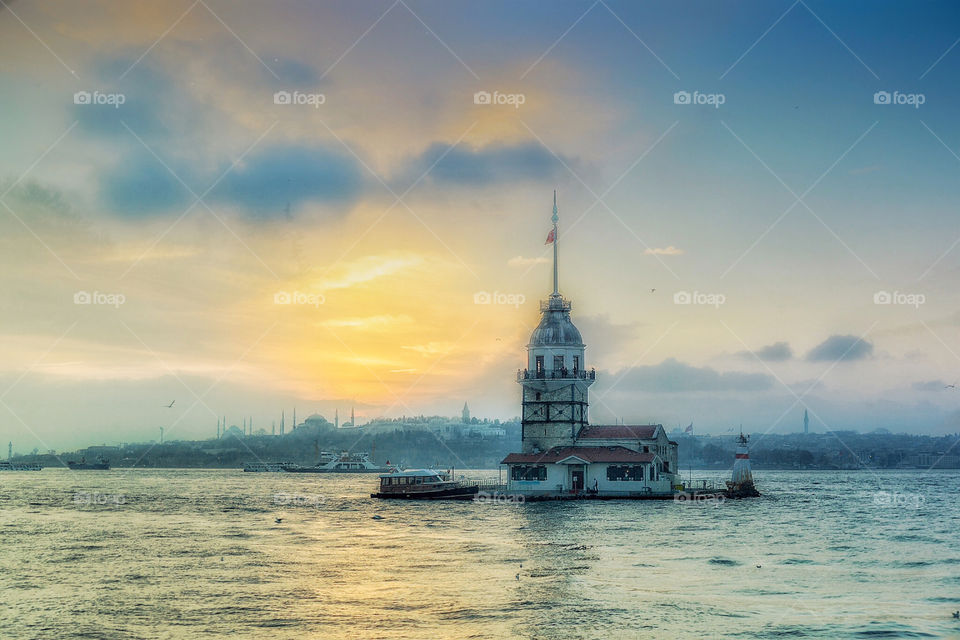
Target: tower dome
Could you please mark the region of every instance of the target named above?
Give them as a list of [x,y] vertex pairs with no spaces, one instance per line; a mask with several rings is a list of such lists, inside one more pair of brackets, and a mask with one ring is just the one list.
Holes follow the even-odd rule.
[[549,300],[541,303],[541,310],[542,314],[540,322],[532,333],[528,347],[549,346],[559,346],[583,348],[584,345],[581,334],[572,322],[570,315],[571,303],[558,296],[551,296]]

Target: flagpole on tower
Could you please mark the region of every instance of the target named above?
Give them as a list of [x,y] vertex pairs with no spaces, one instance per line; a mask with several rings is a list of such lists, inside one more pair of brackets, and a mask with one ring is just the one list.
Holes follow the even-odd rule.
[[554,199],[552,220],[553,224],[553,251],[554,255],[553,264],[553,296],[559,296],[558,285],[558,235],[557,231],[558,213],[556,195],[556,190],[554,190]]

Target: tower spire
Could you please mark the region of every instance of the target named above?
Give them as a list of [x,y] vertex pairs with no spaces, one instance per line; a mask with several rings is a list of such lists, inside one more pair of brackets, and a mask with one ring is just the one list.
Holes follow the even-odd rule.
[[552,219],[553,225],[553,291],[552,296],[554,297],[559,296],[558,283],[558,234],[557,229],[558,217],[558,213],[556,195],[556,190],[554,190],[554,198]]

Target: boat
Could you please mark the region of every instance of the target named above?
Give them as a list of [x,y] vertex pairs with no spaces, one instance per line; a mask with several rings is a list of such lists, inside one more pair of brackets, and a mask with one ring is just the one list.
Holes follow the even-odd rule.
[[369,453],[353,453],[343,452],[339,456],[323,452],[319,463],[312,466],[292,465],[284,465],[283,471],[294,473],[380,473],[397,471],[397,467],[387,462],[387,466],[378,466],[372,461]]
[[371,498],[388,499],[459,499],[472,500],[478,493],[480,484],[476,482],[451,480],[448,473],[430,469],[414,469],[380,475],[380,482],[379,491],[371,494]]
[[284,472],[286,466],[289,466],[293,463],[285,462],[250,462],[244,463],[243,470],[245,472]]
[[92,463],[87,463],[84,456],[82,457],[80,462],[72,461],[67,462],[68,467],[72,470],[109,470],[110,468],[109,460],[102,457],[103,456],[98,456],[96,462]]
[[0,471],[39,471],[43,469],[42,465],[38,463],[28,463],[18,462],[16,463],[8,461],[0,461]]

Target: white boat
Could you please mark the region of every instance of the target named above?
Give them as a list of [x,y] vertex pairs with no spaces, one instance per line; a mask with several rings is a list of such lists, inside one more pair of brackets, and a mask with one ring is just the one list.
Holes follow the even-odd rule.
[[392,465],[388,461],[386,466],[378,466],[371,459],[371,453],[354,453],[344,452],[337,456],[323,452],[320,463],[312,466],[291,465],[284,467],[284,471],[295,473],[382,473],[396,471],[396,466]]
[[0,461],[0,471],[39,471],[43,468],[41,464],[37,463],[15,463],[8,461]]

